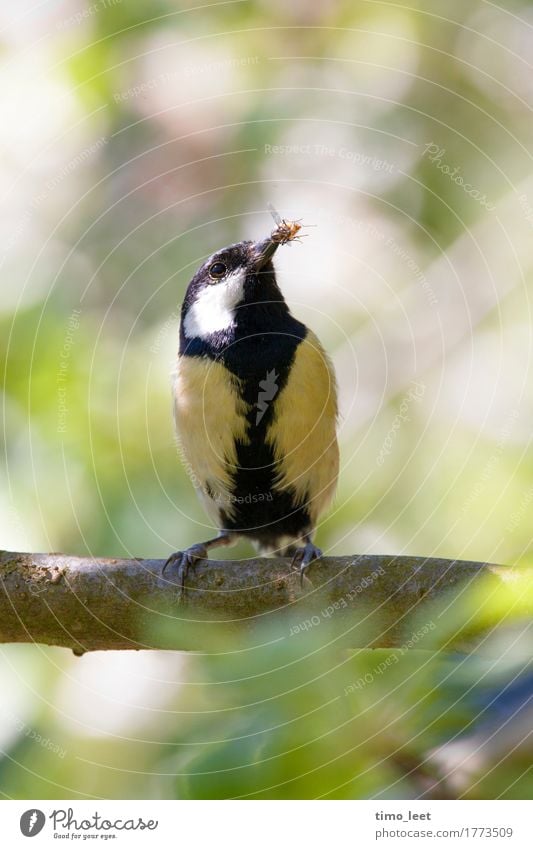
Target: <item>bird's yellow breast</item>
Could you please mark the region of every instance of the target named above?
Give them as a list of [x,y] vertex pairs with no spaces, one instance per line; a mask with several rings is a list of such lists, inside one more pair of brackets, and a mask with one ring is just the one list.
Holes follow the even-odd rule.
[[267,433],[267,439],[272,447],[277,466],[277,488],[293,490],[297,504],[306,503],[313,525],[332,500],[336,488],[339,466],[339,453],[336,435],[337,403],[336,381],[330,360],[314,333],[309,331],[298,347],[284,387],[274,402],[274,417]]
[[231,476],[235,472],[237,461],[236,441],[246,442],[247,416],[248,405],[241,398],[240,381],[220,363],[204,357],[179,356],[173,383],[174,408],[178,439],[190,465],[194,477],[193,481],[210,515],[216,518],[218,503],[227,510],[231,502]]

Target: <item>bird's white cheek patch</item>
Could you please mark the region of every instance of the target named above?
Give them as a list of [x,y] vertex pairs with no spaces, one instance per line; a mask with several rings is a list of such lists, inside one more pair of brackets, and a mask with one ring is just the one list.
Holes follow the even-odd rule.
[[233,324],[235,317],[235,308],[243,297],[246,272],[243,268],[230,274],[220,282],[206,287],[198,296],[196,300],[189,309],[183,323],[184,331],[187,338],[206,338],[215,332],[227,329]]

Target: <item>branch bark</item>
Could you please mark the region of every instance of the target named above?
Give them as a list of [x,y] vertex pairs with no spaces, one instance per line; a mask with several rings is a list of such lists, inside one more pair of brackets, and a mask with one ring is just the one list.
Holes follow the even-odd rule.
[[417,557],[374,556],[328,557],[310,567],[303,589],[288,559],[255,559],[244,561],[212,561],[198,565],[187,580],[187,604],[179,604],[175,574],[161,575],[163,560],[96,559],[62,555],[0,552],[0,643],[32,642],[70,648],[78,654],[93,650],[152,649],[208,650],[219,645],[221,628],[238,635],[269,615],[284,615],[294,634],[326,619],[342,623],[350,647],[402,646],[409,631],[406,619],[449,591],[463,587],[489,574],[497,581],[511,580],[519,573],[516,569],[492,564]]

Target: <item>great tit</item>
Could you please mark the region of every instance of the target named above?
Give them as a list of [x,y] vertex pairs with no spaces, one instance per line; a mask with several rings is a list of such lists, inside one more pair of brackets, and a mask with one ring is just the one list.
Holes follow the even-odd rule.
[[336,382],[331,362],[314,333],[292,315],[277,284],[272,258],[279,245],[293,240],[300,228],[296,222],[283,222],[261,242],[244,241],[219,250],[200,266],[187,288],[181,311],[179,352],[173,382],[173,398],[178,442],[204,507],[219,532],[217,536],[170,555],[164,567],[177,566],[182,595],[188,570],[199,560],[206,559],[210,548],[229,545],[241,537],[250,540],[261,554],[291,555],[302,576],[309,564],[323,553],[311,542],[319,517],[332,501],[338,477],[339,455],[336,434],[337,412]]

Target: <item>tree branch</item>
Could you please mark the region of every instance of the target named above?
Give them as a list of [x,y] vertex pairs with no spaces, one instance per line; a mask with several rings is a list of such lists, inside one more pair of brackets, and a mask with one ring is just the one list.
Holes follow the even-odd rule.
[[519,573],[516,569],[490,564],[417,557],[374,556],[328,557],[310,567],[303,589],[288,559],[255,559],[243,561],[210,561],[199,565],[188,575],[186,604],[179,604],[175,572],[161,573],[163,561],[83,558],[56,554],[32,554],[0,552],[0,642],[33,642],[71,648],[78,654],[91,650],[160,648],[206,650],[220,645],[220,627],[237,634],[274,612],[287,616],[287,634],[309,629],[324,620],[342,623],[350,647],[402,646],[409,633],[405,618],[450,590],[457,589],[490,573],[498,581],[512,580]]

